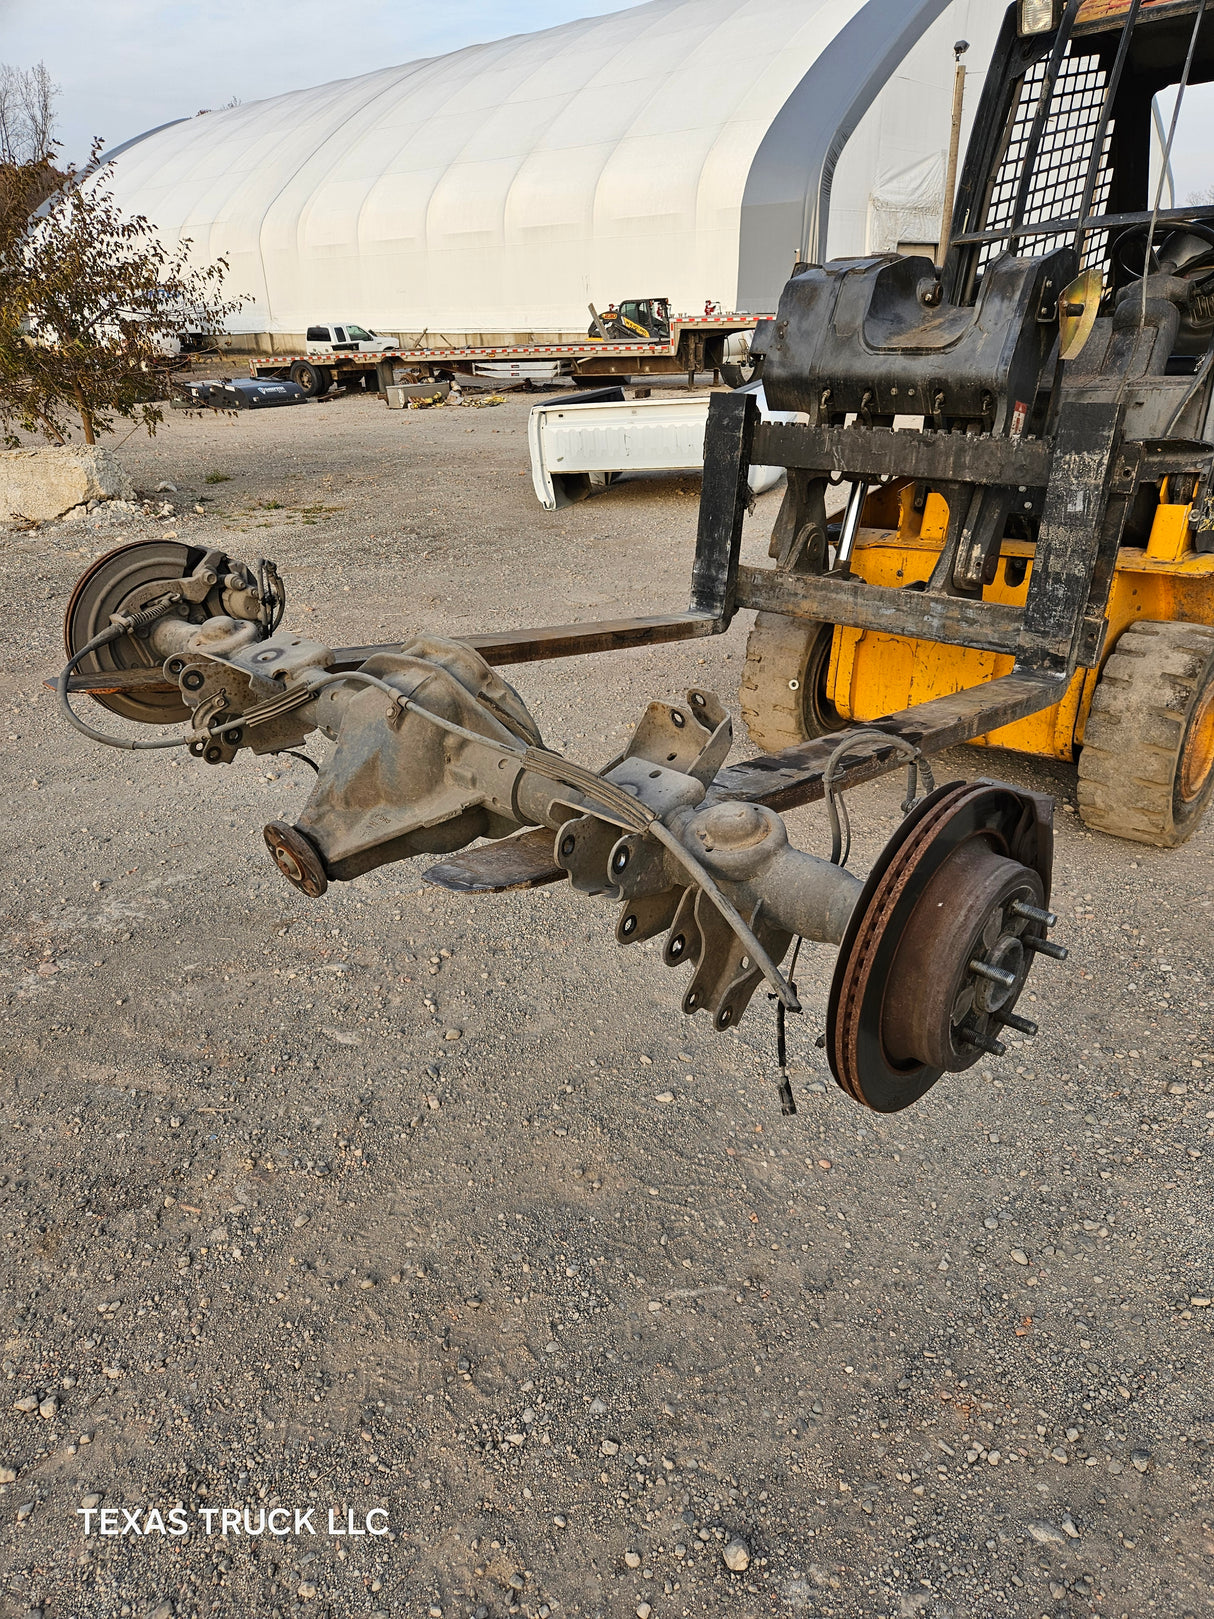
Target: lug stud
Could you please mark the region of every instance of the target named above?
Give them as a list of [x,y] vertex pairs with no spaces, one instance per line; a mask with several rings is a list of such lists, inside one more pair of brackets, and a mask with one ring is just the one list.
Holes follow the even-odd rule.
[[966,1043],[990,1055],[997,1057],[1002,1057],[1006,1055],[1006,1046],[998,1040],[986,1037],[975,1032],[963,1032],[962,1037]]
[[1042,954],[1060,962],[1065,962],[1069,957],[1069,950],[1050,941],[1030,936],[1022,940],[1024,947],[1036,953]]
[[1039,1031],[1039,1026],[1036,1022],[1013,1013],[1009,1012],[999,1014],[999,1021],[1002,1026],[1011,1028],[1030,1037],[1035,1037]]
[[1015,900],[1010,907],[1013,914],[1024,919],[1035,922],[1047,928],[1051,929],[1057,925],[1058,918],[1056,914],[1031,905],[1026,902]]
[[1013,988],[1016,983],[1016,976],[1013,972],[996,966],[976,958],[969,963],[969,970],[976,975],[1009,989]]

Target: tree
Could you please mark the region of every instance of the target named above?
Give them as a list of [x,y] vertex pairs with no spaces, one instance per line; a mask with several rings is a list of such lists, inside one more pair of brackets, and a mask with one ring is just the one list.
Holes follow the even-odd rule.
[[30,216],[68,177],[55,165],[54,100],[58,92],[42,62],[35,69],[22,70],[0,63],[0,251],[15,231],[23,232]]
[[7,64],[0,64],[0,166],[21,166],[49,158],[54,148],[54,103],[59,89],[52,81],[44,63],[40,61],[34,68],[20,69]]
[[20,246],[35,211],[64,179],[46,159],[14,164],[0,164],[0,441],[15,446],[19,441],[13,437],[10,423],[18,421],[30,431],[41,430],[49,437],[62,437],[46,418],[45,402],[28,369],[26,351],[29,328],[26,291],[20,269],[23,257]]
[[27,230],[31,217],[42,203],[66,180],[67,176],[56,168],[48,157],[19,164],[0,163],[0,263],[7,262],[6,247]]
[[[15,446],[14,425],[62,444],[67,440],[72,415],[78,416],[86,443],[94,444],[99,433],[113,432],[115,416],[134,420],[153,434],[161,421],[165,377],[175,366],[183,333],[216,330],[241,303],[222,300],[226,259],[201,268],[191,267],[189,239],[170,250],[145,217],[125,215],[107,185],[108,167],[99,163],[99,143],[95,143],[89,166],[51,194],[40,217],[22,220],[19,227],[0,225],[0,424],[6,442]],[[8,191],[30,195],[36,164],[8,169]]]

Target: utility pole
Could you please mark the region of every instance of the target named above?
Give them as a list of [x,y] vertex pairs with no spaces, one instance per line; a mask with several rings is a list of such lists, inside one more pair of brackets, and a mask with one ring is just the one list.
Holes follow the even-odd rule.
[[937,263],[942,266],[946,258],[952,230],[966,79],[966,71],[962,58],[969,48],[969,41],[959,40],[954,47],[956,64],[950,142],[944,189],[944,204]]

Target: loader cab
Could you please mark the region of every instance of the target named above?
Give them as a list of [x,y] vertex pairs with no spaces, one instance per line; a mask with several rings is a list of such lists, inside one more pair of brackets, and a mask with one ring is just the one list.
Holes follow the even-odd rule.
[[1164,193],[1172,130],[1164,133],[1159,108],[1175,105],[1183,115],[1187,93],[1214,82],[1214,8],[1202,0],[1016,0],[1007,10],[974,120],[942,271],[926,255],[798,265],[784,295],[764,374],[769,406],[808,414],[811,424],[886,426],[910,414],[938,431],[1052,438],[1061,382],[1088,373],[1124,377],[1128,391],[1150,378],[1143,400],[1129,398],[1123,430],[1129,440],[1214,436],[1214,200],[1183,203]]
[[[1174,117],[1194,111],[1188,92],[1214,82],[1214,7],[1201,0],[1018,0],[1007,10],[975,117],[942,269],[927,255],[799,263],[784,291],[763,366],[767,407],[801,416],[797,428],[754,428],[755,457],[790,469],[785,499],[771,537],[772,579],[743,576],[737,601],[756,609],[740,703],[753,742],[772,751],[804,745],[850,723],[922,726],[921,713],[964,692],[970,740],[1077,763],[1079,809],[1089,827],[1167,848],[1185,841],[1214,800],[1214,201],[1177,201],[1163,185]],[[1044,682],[1013,722],[997,706],[1003,681],[1012,701],[1027,683]],[[840,522],[828,519],[831,478],[851,488]]]
[[[943,289],[946,301],[973,304],[989,267],[1004,253],[1039,257],[1068,246],[1077,253],[1079,267],[1103,277],[1102,314],[1112,315],[1124,290],[1167,264],[1192,284],[1193,298],[1177,338],[1177,355],[1203,356],[1214,340],[1214,307],[1204,285],[1214,271],[1214,205],[1179,202],[1158,185],[1166,128],[1160,109],[1170,109],[1192,45],[1189,87],[1214,82],[1214,8],[1194,33],[1200,0],[1017,0],[1006,15],[982,96],[959,188]],[[1154,226],[1151,219],[1158,197],[1162,204]]]
[[665,298],[622,300],[618,310],[618,319],[656,341],[664,341],[669,337],[670,329],[669,303]]

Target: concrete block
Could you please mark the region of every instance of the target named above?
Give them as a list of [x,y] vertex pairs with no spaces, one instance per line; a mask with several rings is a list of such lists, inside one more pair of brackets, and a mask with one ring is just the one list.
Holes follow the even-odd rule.
[[451,383],[444,381],[430,381],[425,383],[405,384],[391,384],[385,390],[389,409],[405,409],[411,399],[445,399],[451,391]]
[[0,451],[0,522],[24,519],[40,522],[52,521],[91,500],[133,500],[136,493],[129,477],[112,452],[103,446],[68,445]]

